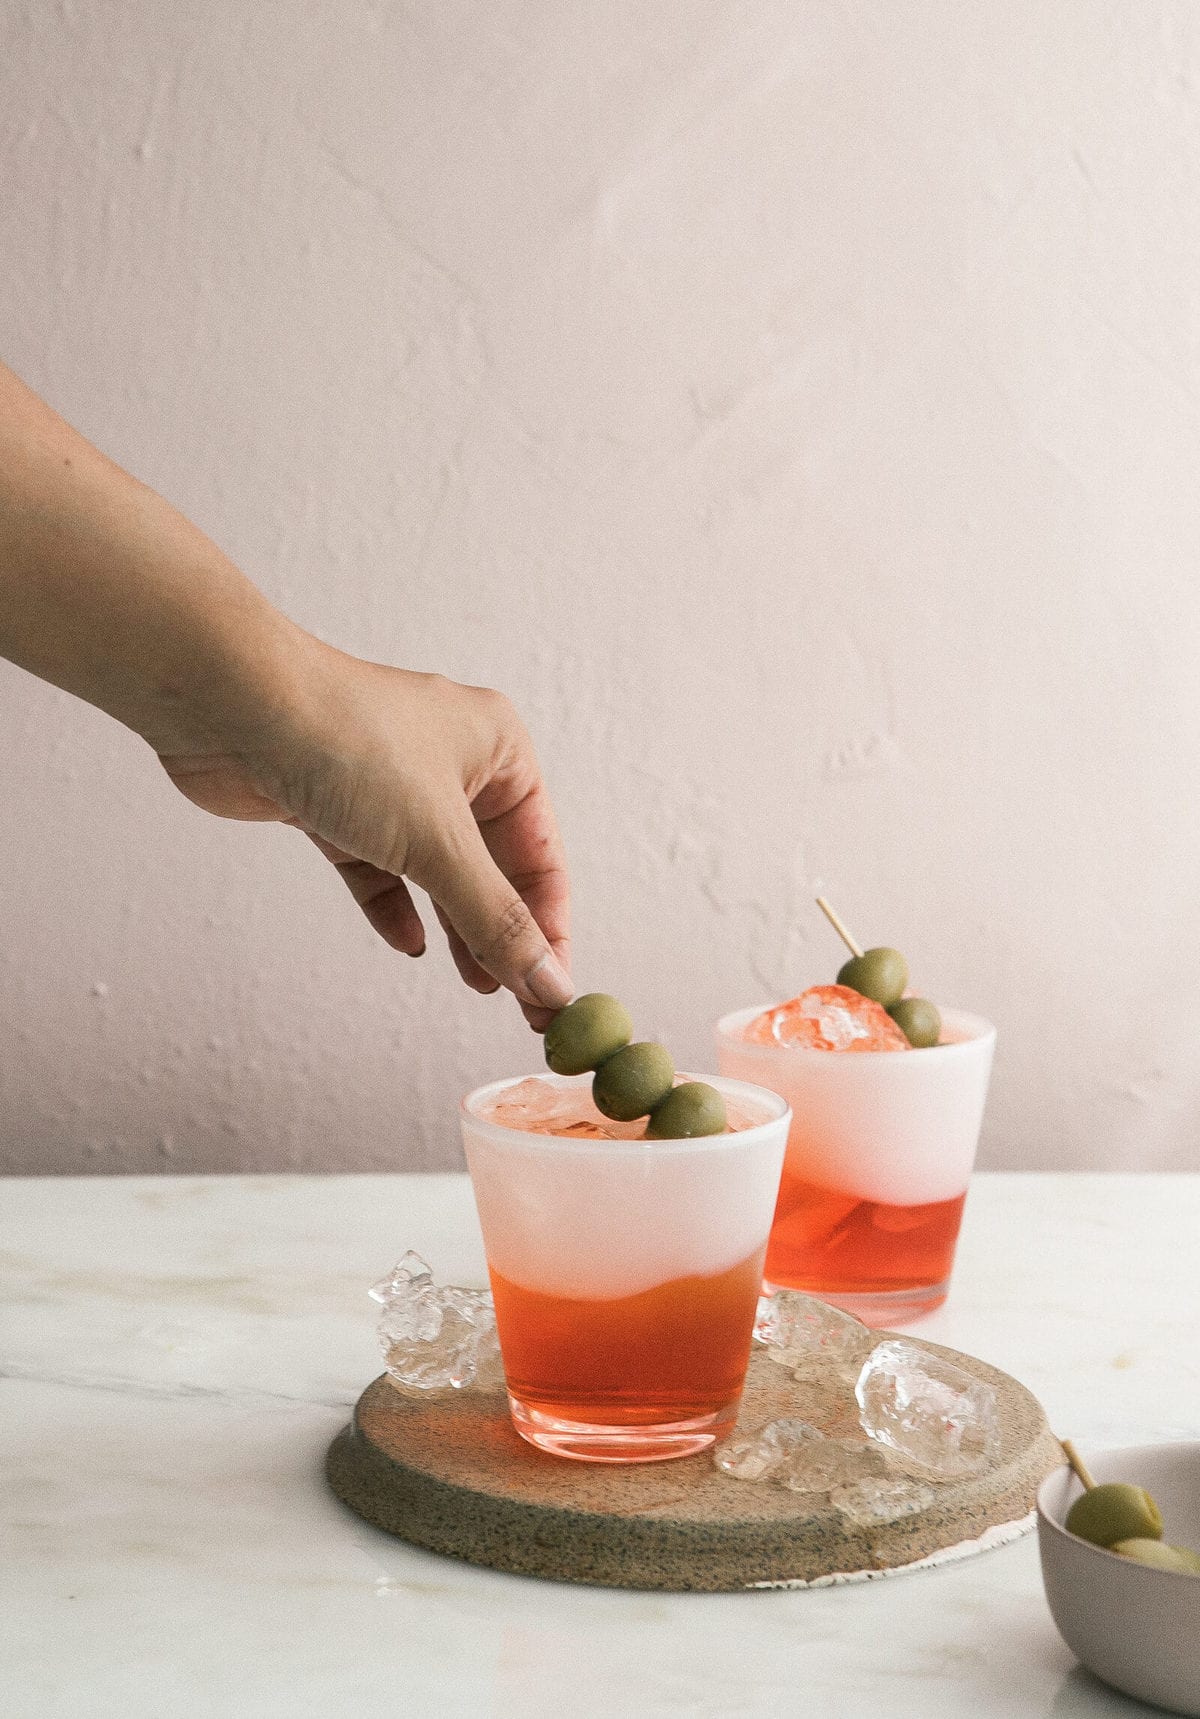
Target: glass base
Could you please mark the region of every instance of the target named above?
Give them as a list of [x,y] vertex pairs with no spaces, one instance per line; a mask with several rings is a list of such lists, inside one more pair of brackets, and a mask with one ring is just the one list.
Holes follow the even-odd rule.
[[550,1454],[575,1460],[611,1463],[645,1463],[685,1457],[709,1448],[732,1430],[738,1413],[737,1399],[715,1410],[685,1420],[647,1425],[606,1425],[561,1419],[509,1395],[509,1404],[514,1427],[523,1439]]
[[949,1288],[949,1278],[932,1285],[920,1285],[888,1291],[870,1292],[844,1292],[834,1287],[801,1283],[777,1283],[764,1278],[763,1291],[768,1295],[780,1289],[790,1289],[812,1296],[853,1315],[869,1327],[889,1329],[896,1325],[910,1322],[931,1312],[946,1300]]

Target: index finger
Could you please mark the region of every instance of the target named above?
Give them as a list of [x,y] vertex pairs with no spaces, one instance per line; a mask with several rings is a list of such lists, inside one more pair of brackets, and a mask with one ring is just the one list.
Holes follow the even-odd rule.
[[[557,958],[570,971],[570,887],[565,854],[546,787],[539,778],[521,799],[490,816],[486,815],[486,794],[472,807],[491,858],[524,901]],[[522,1009],[531,1026],[542,1032],[555,1012],[522,1003]]]

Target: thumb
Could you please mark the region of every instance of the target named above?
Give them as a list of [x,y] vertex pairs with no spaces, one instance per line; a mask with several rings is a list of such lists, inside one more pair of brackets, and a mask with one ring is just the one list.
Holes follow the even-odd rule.
[[442,832],[442,845],[423,876],[411,867],[409,874],[430,896],[467,948],[476,963],[523,1002],[556,1010],[570,1002],[575,992],[570,977],[554,953],[525,901],[496,865],[473,818],[468,814],[458,826]]

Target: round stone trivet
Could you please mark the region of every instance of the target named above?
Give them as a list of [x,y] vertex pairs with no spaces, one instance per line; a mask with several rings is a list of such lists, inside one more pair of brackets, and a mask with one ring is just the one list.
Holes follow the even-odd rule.
[[[772,1484],[741,1482],[716,1469],[710,1452],[666,1462],[624,1466],[557,1459],[528,1445],[513,1430],[503,1390],[409,1394],[395,1387],[386,1373],[369,1385],[356,1405],[353,1422],[332,1442],[325,1467],[333,1491],[364,1519],[426,1549],[506,1571],[572,1582],[650,1590],[723,1591],[861,1577],[964,1555],[1001,1543],[1026,1528],[1039,1482],[1064,1460],[1039,1404],[1017,1380],[973,1358],[928,1342],[922,1345],[991,1384],[997,1393],[1001,1436],[998,1457],[985,1472],[936,1485],[934,1503],[916,1515],[866,1528],[852,1523],[822,1495],[801,1495]],[[844,1381],[813,1374],[800,1382],[756,1348],[748,1373],[738,1430],[751,1430],[778,1416],[795,1415],[829,1426],[831,1409],[845,1418],[832,1432],[857,1430],[852,1390]],[[864,1355],[888,1333],[865,1333]]]

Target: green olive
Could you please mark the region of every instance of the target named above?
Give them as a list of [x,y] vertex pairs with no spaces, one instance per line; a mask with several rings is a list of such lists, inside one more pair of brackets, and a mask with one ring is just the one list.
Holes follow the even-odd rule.
[[615,1120],[631,1121],[647,1114],[663,1101],[672,1089],[675,1071],[671,1057],[662,1045],[649,1041],[627,1044],[604,1061],[596,1072],[592,1086],[593,1101],[604,1115]]
[[588,993],[577,998],[557,1013],[545,1030],[544,1052],[547,1063],[553,1072],[562,1075],[575,1075],[593,1070],[630,1041],[633,1029],[632,1020],[623,1005],[613,997],[602,993]]
[[908,969],[906,960],[899,951],[886,947],[876,947],[848,960],[838,972],[837,983],[852,989],[886,1007],[900,1000],[908,983]]
[[1134,1540],[1161,1540],[1163,1525],[1161,1514],[1153,1498],[1143,1488],[1123,1483],[1107,1483],[1092,1487],[1074,1502],[1064,1522],[1067,1531],[1102,1547],[1110,1547],[1118,1542]]
[[923,998],[912,997],[903,999],[888,1006],[887,1013],[902,1030],[914,1048],[928,1048],[938,1044],[941,1032],[941,1020],[939,1012],[933,1003]]
[[1200,1554],[1188,1548],[1174,1546],[1157,1539],[1131,1538],[1112,1544],[1110,1550],[1147,1566],[1192,1575],[1200,1575]]
[[687,1082],[673,1088],[651,1114],[645,1132],[648,1139],[686,1139],[718,1134],[726,1130],[726,1111],[722,1095],[705,1082]]

